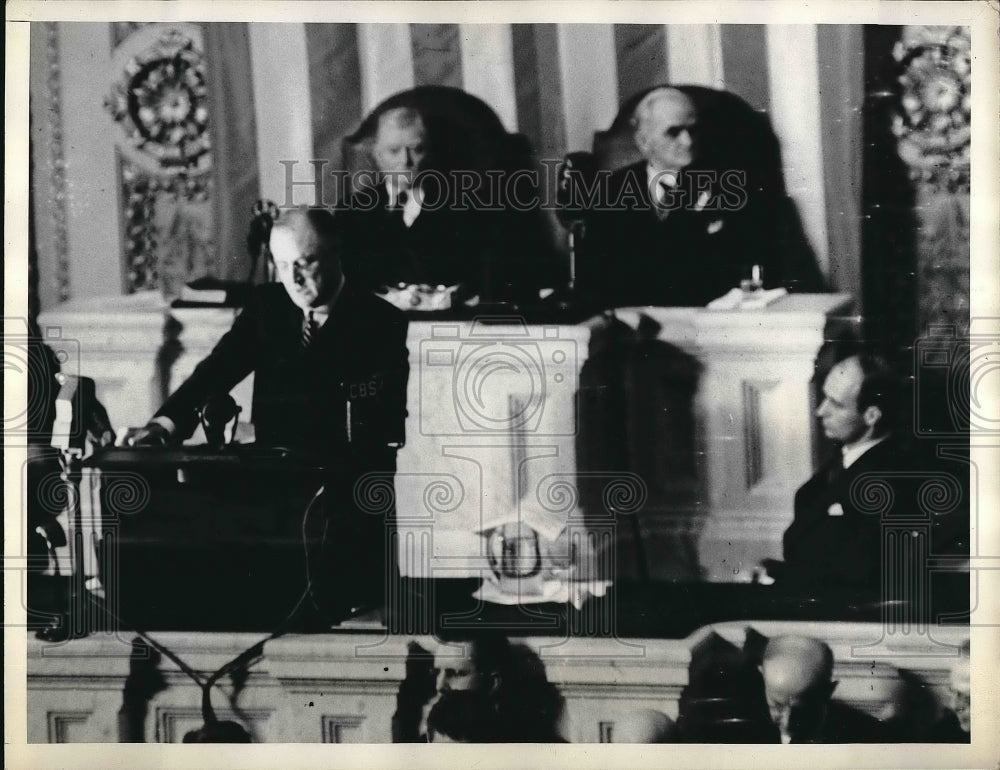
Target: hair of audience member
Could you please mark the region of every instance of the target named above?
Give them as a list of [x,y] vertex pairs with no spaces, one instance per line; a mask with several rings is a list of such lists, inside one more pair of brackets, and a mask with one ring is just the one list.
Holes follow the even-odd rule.
[[618,743],[648,744],[669,742],[670,734],[673,722],[667,715],[660,711],[651,709],[641,709],[624,714],[615,721],[611,735],[611,742]]
[[504,683],[493,696],[504,727],[506,740],[521,742],[548,742],[561,740],[559,733],[559,723],[563,713],[564,701],[557,687],[548,680],[543,662],[533,650],[524,644],[515,644],[510,647],[508,672]]
[[881,416],[875,427],[875,436],[882,436],[891,431],[897,420],[900,397],[898,378],[890,364],[883,357],[867,352],[862,352],[852,357],[857,359],[862,372],[862,381],[857,401],[858,412],[862,412],[870,406],[875,406],[880,410]]
[[504,742],[545,742],[559,739],[557,726],[563,710],[563,699],[555,685],[548,681],[543,663],[535,652],[524,644],[512,644],[504,634],[494,631],[465,633],[449,642],[470,644],[470,658],[477,672],[485,681],[490,682],[485,691],[497,721],[496,740]]
[[643,124],[648,117],[653,105],[661,100],[684,101],[693,107],[693,103],[689,97],[681,91],[675,88],[667,86],[661,86],[652,90],[643,97],[633,110],[629,123],[634,132],[640,131]]
[[816,665],[813,683],[826,682],[832,681],[834,662],[834,658],[831,648],[825,643],[812,637],[786,635],[772,638],[765,647],[762,658],[762,664],[789,657],[815,658]]
[[495,677],[500,685],[507,675],[511,666],[511,645],[507,637],[498,631],[490,630],[474,630],[442,635],[441,641],[448,644],[468,646],[470,659],[479,675],[485,678]]

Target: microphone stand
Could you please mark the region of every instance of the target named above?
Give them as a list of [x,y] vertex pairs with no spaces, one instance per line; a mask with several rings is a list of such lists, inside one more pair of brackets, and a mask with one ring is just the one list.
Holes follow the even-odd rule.
[[594,159],[590,153],[580,152],[572,152],[565,157],[557,172],[556,189],[557,217],[561,225],[568,230],[567,242],[569,253],[569,276],[566,285],[554,293],[552,301],[562,310],[579,303],[578,286],[578,259],[580,247],[585,238],[587,213],[582,206],[582,194],[581,187],[591,187],[596,179],[596,169]]
[[249,287],[254,283],[261,258],[267,250],[270,233],[274,222],[278,217],[280,212],[275,203],[269,200],[261,199],[256,202],[251,209],[252,217],[247,236],[247,247],[250,258],[250,267],[246,283]]

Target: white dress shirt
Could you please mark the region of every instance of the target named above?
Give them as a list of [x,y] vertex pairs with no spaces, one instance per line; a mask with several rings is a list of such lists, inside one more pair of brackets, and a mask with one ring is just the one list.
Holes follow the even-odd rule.
[[854,463],[866,452],[886,439],[886,436],[873,438],[850,445],[845,445],[841,447],[843,466],[845,469],[850,467]]
[[[405,191],[407,194],[403,207],[402,213],[404,225],[409,228],[420,214],[422,209],[422,203],[423,193],[421,188],[415,187]],[[395,208],[399,191],[386,180],[386,188],[389,200],[389,208]]]

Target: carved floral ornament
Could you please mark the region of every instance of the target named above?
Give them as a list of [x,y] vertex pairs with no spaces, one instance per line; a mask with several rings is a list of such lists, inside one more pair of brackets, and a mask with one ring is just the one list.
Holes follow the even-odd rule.
[[113,40],[111,88],[103,103],[115,124],[115,142],[123,159],[120,165],[123,196],[123,240],[128,292],[159,288],[172,297],[186,279],[204,273],[212,254],[206,211],[212,194],[212,148],[209,130],[208,92],[202,30],[198,24],[176,23],[118,24],[112,27]]
[[150,25],[131,35],[115,53],[116,72],[121,73],[105,100],[105,107],[121,130],[117,145],[128,159],[155,177],[197,176],[207,172],[211,166],[211,142],[208,126],[209,111],[204,57],[200,30],[192,25]]
[[901,110],[893,118],[892,131],[899,140],[898,153],[910,168],[911,177],[916,181],[950,191],[968,190],[971,128],[971,54],[968,27],[912,26],[904,28],[903,39],[896,44],[893,54],[903,69],[899,77]]

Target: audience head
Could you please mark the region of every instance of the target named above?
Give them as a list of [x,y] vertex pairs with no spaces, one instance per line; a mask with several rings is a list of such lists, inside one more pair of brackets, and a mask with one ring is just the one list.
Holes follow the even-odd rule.
[[677,89],[664,87],[655,89],[646,95],[636,107],[631,120],[636,144],[642,154],[656,171],[673,172],[682,170],[693,162],[698,151],[696,113],[694,105],[689,97]]
[[673,723],[670,717],[659,711],[648,708],[630,712],[615,720],[611,737],[611,743],[661,743],[666,741]]
[[964,732],[971,732],[971,677],[970,654],[970,644],[967,640],[960,648],[959,657],[953,665],[950,674],[949,688],[951,697],[951,707],[958,719],[959,725]]
[[298,208],[282,213],[274,223],[270,236],[269,247],[276,274],[292,301],[304,311],[328,303],[339,286],[342,275],[341,246],[337,223],[332,213],[324,209]]
[[379,116],[373,147],[374,160],[379,171],[393,188],[400,191],[409,189],[412,185],[414,175],[420,171],[427,154],[427,136],[424,122],[418,110],[407,107],[400,107],[387,111]]
[[781,734],[782,742],[805,740],[821,726],[825,718],[827,704],[836,686],[832,679],[833,657],[830,647],[816,639],[797,636],[782,636],[770,640],[765,648],[761,666],[766,698],[771,717]]
[[439,647],[434,656],[434,662],[438,693],[453,691],[475,691],[490,694],[497,692],[510,665],[511,647],[506,637],[498,633],[485,632],[465,637],[453,644]]
[[483,631],[455,640],[435,653],[435,665],[437,676],[438,701],[458,699],[469,704],[469,713],[489,714],[493,740],[500,742],[547,742],[559,739],[559,721],[563,714],[563,702],[558,690],[547,678],[543,662],[533,650],[522,644],[512,644],[502,633]]
[[863,354],[848,357],[835,364],[827,376],[823,386],[823,399],[816,413],[828,438],[849,445],[887,435],[894,419],[898,400],[897,383],[890,366],[882,359],[871,355]]

